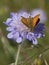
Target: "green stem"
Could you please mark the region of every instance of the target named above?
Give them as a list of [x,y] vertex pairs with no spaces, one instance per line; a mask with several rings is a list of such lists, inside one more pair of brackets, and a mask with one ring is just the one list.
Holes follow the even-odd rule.
[[18,63],[19,56],[21,47],[22,44],[21,43],[18,47],[18,52],[17,50],[16,58],[15,65],[19,64]]
[[48,61],[47,63],[46,59],[44,59],[45,65],[48,65]]

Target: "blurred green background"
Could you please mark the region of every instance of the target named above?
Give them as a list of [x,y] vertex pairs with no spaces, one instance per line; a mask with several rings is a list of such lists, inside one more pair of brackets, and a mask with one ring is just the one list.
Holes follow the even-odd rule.
[[[5,20],[6,22],[6,19],[10,17],[10,12],[16,12],[22,9],[26,9],[28,11],[35,9],[40,8],[44,10],[45,10],[45,11],[47,15],[47,21],[45,22],[45,26],[46,30],[45,33],[45,37],[43,38],[38,39],[39,45],[36,46],[38,47],[32,47],[34,48],[31,47],[32,43],[27,40],[23,42],[25,43],[22,45],[22,46],[19,58],[18,63],[18,65],[49,65],[49,0],[0,0],[0,65],[15,65],[13,64],[15,61],[15,55],[17,51],[18,45],[15,41],[8,39],[6,36],[8,32],[6,31],[6,27],[8,27],[4,24],[3,23]],[[39,56],[42,52],[43,54],[43,56],[39,58]],[[46,49],[48,50],[45,50]]]

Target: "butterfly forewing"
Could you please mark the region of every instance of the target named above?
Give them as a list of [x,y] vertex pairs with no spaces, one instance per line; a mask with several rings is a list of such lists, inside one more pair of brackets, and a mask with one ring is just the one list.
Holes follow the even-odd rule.
[[32,24],[34,28],[38,23],[40,19],[39,18],[40,14],[36,15],[33,19],[32,17]]
[[22,17],[24,16],[20,16],[23,18],[21,20],[23,24],[24,24],[28,27],[29,27],[29,23],[28,18]]

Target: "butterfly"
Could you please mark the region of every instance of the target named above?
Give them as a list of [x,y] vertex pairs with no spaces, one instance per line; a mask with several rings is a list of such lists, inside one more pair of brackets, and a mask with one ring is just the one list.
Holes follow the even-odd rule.
[[32,30],[35,26],[36,28],[36,26],[39,22],[40,20],[39,16],[41,15],[39,14],[37,14],[37,15],[33,17],[29,16],[30,17],[26,18],[22,16],[21,15],[22,19],[21,17],[21,22],[26,25],[26,26]]

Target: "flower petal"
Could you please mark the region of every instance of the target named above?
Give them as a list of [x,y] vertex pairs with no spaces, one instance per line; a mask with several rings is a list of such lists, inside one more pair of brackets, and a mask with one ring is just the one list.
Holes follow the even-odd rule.
[[26,18],[30,16],[29,12],[28,14],[27,11],[24,11],[22,10],[18,12],[18,18],[19,16],[22,17],[20,16],[26,17]]
[[19,31],[15,31],[15,33],[13,35],[13,39],[16,40],[20,35]]
[[42,33],[37,33],[39,34],[35,34],[36,38],[44,37],[45,35]]
[[9,26],[12,20],[13,19],[9,18],[5,21],[7,22],[2,22]]
[[45,31],[44,24],[41,23],[37,24],[37,25],[34,29],[34,33],[39,32],[39,33]]
[[19,37],[19,32],[17,31],[13,31],[6,36],[9,38],[17,39],[15,38]]
[[13,31],[17,29],[14,27],[7,27],[6,30],[9,31]]
[[12,32],[8,34],[7,37],[11,39],[13,38],[13,32]]
[[13,12],[11,12],[10,15],[13,16],[16,14]]
[[30,32],[27,34],[27,40],[28,38],[31,42],[32,38],[33,36],[34,38],[34,33]]
[[25,31],[24,30],[21,34],[22,37],[25,38],[27,37],[27,32]]
[[38,44],[37,39],[34,37],[33,36],[32,41],[34,45]]
[[16,40],[17,43],[21,43],[22,41],[22,37],[18,37]]

